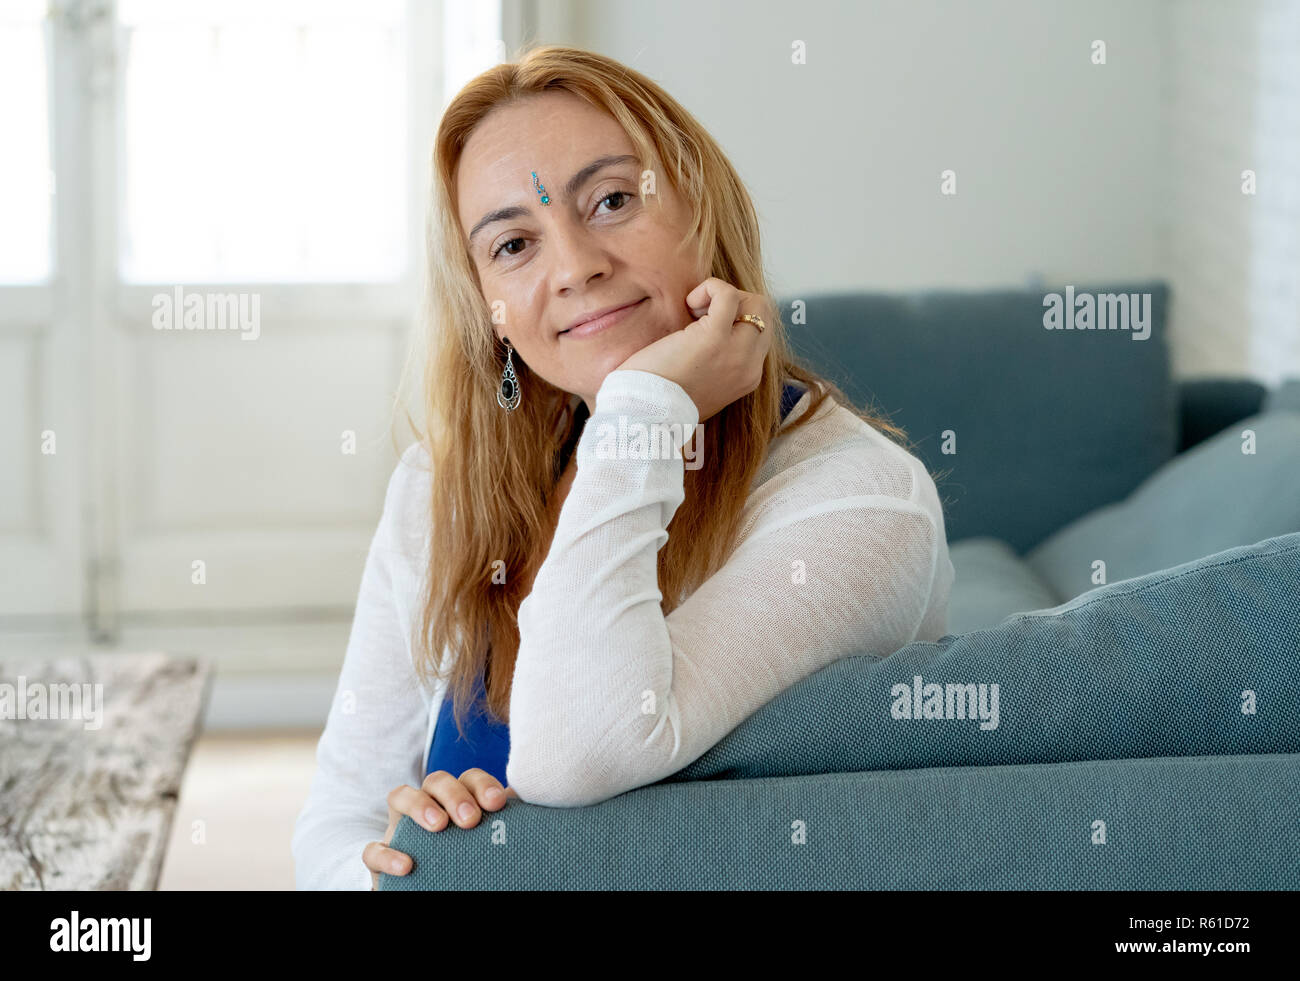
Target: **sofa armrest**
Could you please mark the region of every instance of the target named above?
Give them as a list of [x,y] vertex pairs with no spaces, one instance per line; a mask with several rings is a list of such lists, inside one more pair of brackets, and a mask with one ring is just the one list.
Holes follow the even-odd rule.
[[1180,427],[1179,448],[1180,453],[1219,432],[1236,422],[1260,411],[1267,393],[1266,387],[1259,382],[1245,378],[1205,378],[1184,380],[1178,383],[1178,391]]
[[380,890],[1035,889],[1300,889],[1300,754],[1277,754],[1092,761],[1036,765],[947,768],[657,784],[590,806],[564,810],[512,801],[473,828],[429,832],[403,816],[390,845],[413,858],[413,870],[403,877],[380,875]]
[[1014,613],[997,625],[930,642],[914,642],[884,659],[851,655],[807,676],[755,711],[703,755],[663,781],[735,779],[952,766],[1045,764],[1085,760],[1300,752],[1300,606],[1294,602],[1300,575],[1300,531],[1217,553],[1152,573],[1099,586],[1057,607]]
[[[1289,888],[1300,883],[1300,729],[1300,608],[1292,602],[1300,571],[1300,532],[1105,586],[1055,608],[1014,614],[998,626],[905,647],[888,658],[846,657],[798,682],[753,714],[696,761],[662,781],[586,808],[558,809],[513,801],[472,828],[429,832],[404,817],[391,843],[416,862],[408,876],[381,878],[381,889],[856,888]],[[1091,842],[1095,820],[1115,834],[1106,850]]]

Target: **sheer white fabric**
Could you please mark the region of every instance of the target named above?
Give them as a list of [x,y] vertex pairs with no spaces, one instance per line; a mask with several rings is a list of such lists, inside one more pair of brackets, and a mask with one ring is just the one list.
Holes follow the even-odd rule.
[[[665,618],[660,611],[655,558],[683,496],[685,462],[610,441],[619,431],[635,433],[637,424],[687,436],[698,421],[697,408],[680,385],[648,372],[621,369],[606,376],[576,451],[578,466],[551,547],[519,612],[521,642],[512,688],[507,781],[525,801],[552,806],[583,806],[656,781],[691,763],[755,710],[793,683],[848,654],[886,655],[915,640],[936,640],[947,631],[947,605],[953,577],[937,490],[921,462],[843,408],[828,401],[808,425],[775,440],[746,503],[739,544],[725,565]],[[429,458],[416,443],[395,470],[366,567],[338,692],[318,748],[318,768],[293,840],[299,888],[369,888],[370,876],[359,858],[366,842],[382,839],[387,826],[386,794],[401,783],[418,786],[443,692],[423,692],[414,675],[410,644],[428,546]],[[810,402],[806,393],[784,424],[800,416]]]

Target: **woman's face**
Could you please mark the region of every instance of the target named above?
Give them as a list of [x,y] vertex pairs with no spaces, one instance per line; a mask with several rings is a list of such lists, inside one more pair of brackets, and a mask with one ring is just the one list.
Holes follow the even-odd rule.
[[[613,118],[570,93],[548,92],[493,111],[472,131],[457,169],[457,208],[486,301],[494,313],[496,337],[506,338],[528,368],[562,390],[582,396],[591,410],[604,377],[637,351],[696,320],[684,303],[687,295],[708,276],[708,270],[696,264],[691,246],[676,250],[690,223],[688,209],[661,172],[655,174],[654,188],[662,198],[662,211],[646,203],[634,146]],[[561,333],[596,313],[629,304],[639,304],[614,324],[592,332]],[[544,206],[532,179],[534,170],[550,202]]]

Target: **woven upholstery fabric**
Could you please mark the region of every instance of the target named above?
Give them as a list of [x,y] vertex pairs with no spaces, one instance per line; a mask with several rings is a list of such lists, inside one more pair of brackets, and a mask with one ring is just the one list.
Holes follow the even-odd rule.
[[[666,780],[733,778],[944,766],[1034,763],[1219,754],[1300,753],[1300,532],[1225,551],[1156,573],[1104,586],[1051,609],[1014,614],[997,626],[930,643],[913,643],[885,659],[846,658],[807,678],[761,708],[703,756]],[[924,683],[1000,685],[998,728],[985,730],[969,719],[894,719],[890,712],[894,684],[911,684],[918,674]],[[1256,692],[1257,712],[1242,713],[1243,691]]]
[[[1297,889],[1300,880],[1300,755],[1259,755],[1085,762],[1030,766],[931,769],[655,785],[582,809],[550,809],[513,801],[475,828],[428,832],[404,817],[394,832],[393,847],[414,857],[413,871],[402,877],[380,875],[380,890],[549,889]],[[1094,843],[1098,821],[1104,822],[1105,844]]]
[[1225,429],[1237,421],[1261,412],[1269,395],[1268,388],[1251,378],[1215,377],[1182,379],[1177,385],[1180,416],[1179,453],[1183,452]]
[[[1059,529],[1023,556],[1026,566],[1064,601],[1092,590],[1093,561],[1104,560],[1107,580],[1113,582],[1154,572],[1234,547],[1300,531],[1300,413],[1276,411],[1247,417],[1168,462],[1149,477],[1124,500],[1111,503]],[[1242,433],[1248,430],[1255,434],[1255,453],[1243,453]]]
[[[474,828],[430,833],[404,817],[391,844],[416,860],[412,874],[381,879],[381,888],[1295,888],[1300,885],[1300,588],[1300,532],[1209,556],[1162,572],[1105,586],[1052,609],[1014,615],[995,627],[908,646],[888,658],[848,657],[799,682],[753,714],[698,760],[661,782],[582,809],[554,809],[513,801]],[[894,718],[892,689],[918,675],[927,683],[1000,685],[998,726],[984,729],[971,718]],[[1092,845],[1093,821],[1106,822],[1107,845]],[[795,821],[805,822],[808,844],[790,843]]]
[[995,625],[1013,613],[1053,607],[1068,598],[1056,594],[1031,566],[1004,542],[989,537],[972,537],[950,546],[950,560],[953,564],[955,576],[949,599],[948,616],[948,633],[959,634]]
[[1284,411],[1300,413],[1300,377],[1287,379],[1268,394],[1264,407],[1265,412]]
[[[1045,294],[1064,294],[1065,284],[1029,288],[916,290],[901,293],[847,292],[779,297],[780,309],[791,312],[798,301],[804,314],[787,332],[795,352],[819,373],[837,382],[850,400],[885,414],[904,430],[939,486],[949,543],[976,535],[1002,539],[1020,554],[1068,522],[1123,497],[1176,453],[1179,422],[1178,391],[1171,379],[1167,324],[1170,295],[1166,282],[1075,284],[1075,295],[1150,295],[1150,336],[1138,342],[1130,330],[1045,330],[1043,323]],[[951,433],[957,452],[944,450]]]

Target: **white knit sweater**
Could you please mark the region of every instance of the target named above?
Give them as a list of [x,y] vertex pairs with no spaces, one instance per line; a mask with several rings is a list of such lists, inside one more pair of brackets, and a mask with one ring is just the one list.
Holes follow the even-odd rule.
[[[518,614],[520,645],[512,686],[507,783],[527,802],[556,806],[588,805],[659,780],[694,761],[749,715],[793,683],[848,654],[887,655],[916,640],[936,640],[947,632],[947,605],[953,576],[937,489],[920,461],[829,399],[806,426],[774,441],[746,502],[738,546],[724,566],[665,618],[661,611],[655,558],[683,496],[685,461],[631,440],[614,453],[620,425],[633,434],[638,422],[681,443],[698,421],[698,409],[680,385],[645,370],[617,370],[606,376],[576,449],[577,469],[546,558]],[[418,442],[405,452],[389,483],[383,513],[370,548],[339,684],[317,752],[317,771],[292,839],[298,888],[369,889],[372,880],[360,857],[367,842],[383,839],[388,823],[386,796],[398,785],[419,786],[444,690],[424,691],[414,675],[411,638],[429,547],[429,455]],[[787,427],[811,402],[806,392],[782,425]]]

